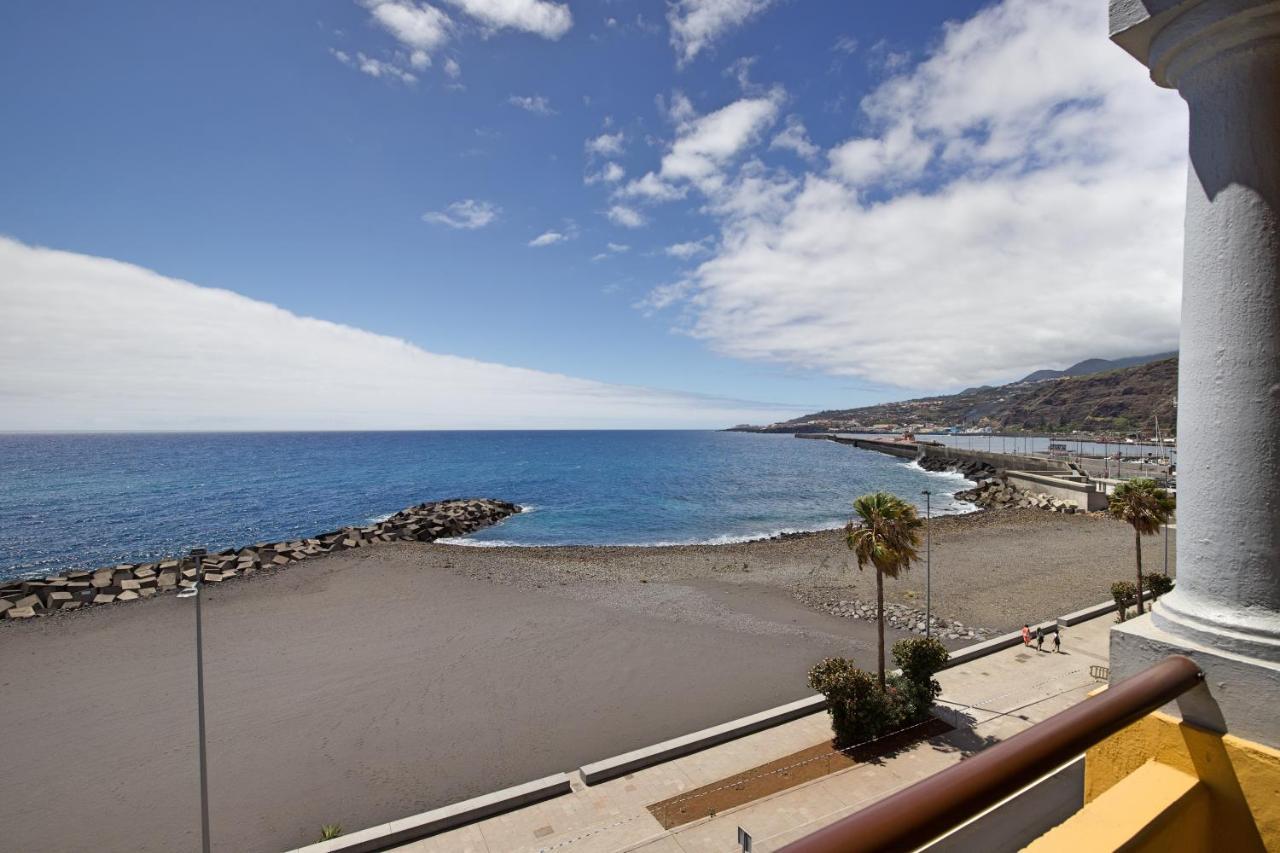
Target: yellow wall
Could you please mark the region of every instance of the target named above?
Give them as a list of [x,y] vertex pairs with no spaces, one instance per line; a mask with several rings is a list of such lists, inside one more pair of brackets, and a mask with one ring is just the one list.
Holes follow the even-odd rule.
[[1027,848],[1027,853],[1094,853],[1098,851],[1125,851],[1129,853],[1212,853],[1216,850],[1211,829],[1210,795],[1207,786],[1193,776],[1155,761],[1149,761],[1109,789],[1066,822],[1046,833]]
[[[1207,793],[1210,849],[1243,853],[1247,851],[1280,851],[1280,751],[1228,735],[1221,735],[1192,726],[1161,713],[1152,713],[1086,752],[1085,779],[1085,809],[1076,817],[1083,818],[1090,812],[1089,804],[1152,760],[1196,779]],[[1187,834],[1176,849],[1196,849],[1192,836]],[[1130,786],[1116,794],[1141,793],[1141,786]],[[1179,807],[1179,812],[1189,821],[1195,809]]]

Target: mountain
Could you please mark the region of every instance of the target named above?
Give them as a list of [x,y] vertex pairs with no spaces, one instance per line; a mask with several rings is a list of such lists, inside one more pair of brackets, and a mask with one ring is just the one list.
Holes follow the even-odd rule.
[[900,429],[910,427],[989,427],[999,430],[1119,432],[1152,432],[1157,416],[1163,430],[1170,431],[1175,424],[1178,358],[1174,357],[1106,371],[1039,380],[1029,379],[999,387],[981,386],[953,394],[840,410],[828,410],[752,430],[771,432],[803,432],[856,429],[884,425]]
[[1079,362],[1063,370],[1044,369],[1035,371],[1022,379],[1022,383],[1035,382],[1071,376],[1083,376],[1126,367],[1138,366],[1149,363],[1174,358],[1178,355],[1177,351],[1111,360],[1093,358]]

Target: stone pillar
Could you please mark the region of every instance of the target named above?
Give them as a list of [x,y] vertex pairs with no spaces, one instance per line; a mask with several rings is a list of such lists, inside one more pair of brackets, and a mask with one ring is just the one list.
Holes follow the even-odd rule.
[[1197,722],[1276,745],[1280,739],[1280,581],[1280,0],[1111,0],[1112,38],[1150,68],[1155,84],[1176,88],[1188,104],[1190,127],[1178,409],[1178,565],[1176,590],[1158,603],[1150,617],[1116,629],[1112,639],[1113,673],[1124,675],[1169,652],[1193,653],[1208,674],[1208,695],[1182,705],[1182,713]]

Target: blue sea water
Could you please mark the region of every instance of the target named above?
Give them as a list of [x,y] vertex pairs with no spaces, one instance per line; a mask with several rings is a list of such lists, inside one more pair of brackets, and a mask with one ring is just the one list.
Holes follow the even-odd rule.
[[882,488],[919,503],[922,489],[934,490],[933,509],[942,514],[969,510],[949,495],[967,484],[960,476],[925,472],[913,463],[835,443],[774,435],[693,431],[476,432],[147,434],[0,434],[0,577],[50,574],[70,568],[149,560],[201,546],[214,549],[309,535],[352,524],[364,524],[416,503],[457,496],[485,496],[513,501],[531,510],[463,540],[474,544],[656,544],[725,542],[842,525],[856,496]]

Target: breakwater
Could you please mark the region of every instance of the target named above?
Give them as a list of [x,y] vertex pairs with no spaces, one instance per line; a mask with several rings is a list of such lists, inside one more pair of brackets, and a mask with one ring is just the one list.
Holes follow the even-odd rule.
[[440,538],[467,535],[520,512],[522,508],[510,502],[482,498],[478,499],[453,499],[416,505],[370,525],[344,528],[304,539],[258,544],[205,555],[198,564],[191,556],[72,572],[44,578],[13,581],[0,586],[0,614],[9,619],[25,619],[93,606],[132,601],[195,586],[198,582],[218,583],[264,570],[277,569],[306,559],[340,551],[396,541],[430,542]]

